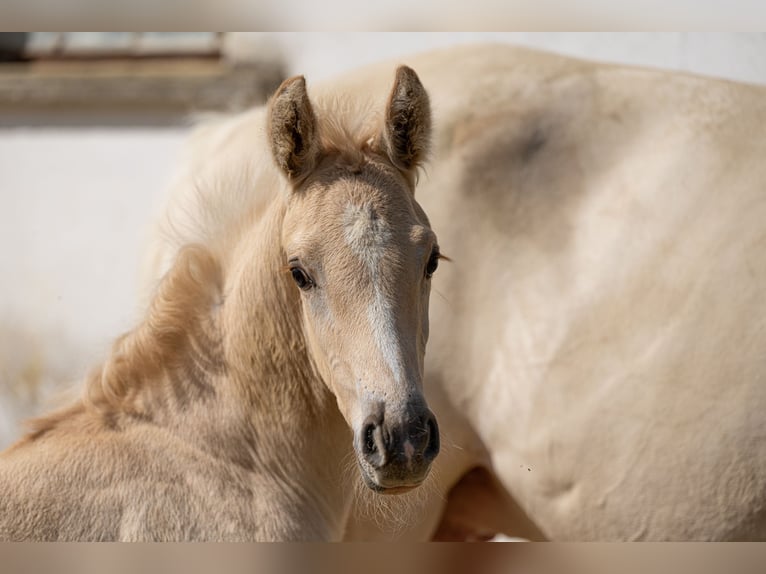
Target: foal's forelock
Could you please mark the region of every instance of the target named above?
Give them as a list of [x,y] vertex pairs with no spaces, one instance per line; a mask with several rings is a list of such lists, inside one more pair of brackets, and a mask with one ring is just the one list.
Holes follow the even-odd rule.
[[364,163],[366,154],[373,146],[382,128],[382,118],[379,112],[370,101],[363,101],[343,95],[334,95],[330,97],[318,98],[316,109],[317,121],[320,127],[319,138],[321,148],[330,154],[335,154],[343,160],[348,166],[358,166]]

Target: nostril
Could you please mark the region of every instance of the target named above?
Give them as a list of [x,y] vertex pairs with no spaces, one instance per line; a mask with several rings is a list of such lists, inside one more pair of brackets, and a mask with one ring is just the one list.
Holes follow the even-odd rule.
[[428,439],[428,444],[424,454],[426,458],[431,459],[435,458],[438,454],[440,449],[440,441],[438,425],[434,416],[432,415],[427,419]]
[[363,434],[363,449],[365,455],[370,455],[374,454],[377,450],[374,434],[375,430],[375,424],[369,424],[364,427]]

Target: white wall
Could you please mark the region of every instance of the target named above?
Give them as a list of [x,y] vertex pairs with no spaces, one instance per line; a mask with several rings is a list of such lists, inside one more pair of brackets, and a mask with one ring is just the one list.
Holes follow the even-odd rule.
[[[38,118],[33,126],[12,118],[0,126],[0,448],[17,435],[17,420],[40,409],[39,400],[59,380],[77,380],[105,353],[110,341],[136,321],[136,287],[143,232],[161,191],[170,176],[186,130],[182,127],[76,126],[64,127],[48,126]],[[749,35],[635,34],[535,34],[523,33],[368,34],[290,34],[242,37],[258,46],[274,43],[287,58],[289,73],[304,73],[314,81],[360,64],[457,42],[506,41],[592,59],[667,68],[766,84],[766,34]]]
[[17,418],[31,415],[40,400],[58,381],[82,378],[89,367],[102,357],[111,339],[130,327],[136,317],[136,275],[144,226],[150,217],[157,194],[167,180],[186,130],[179,128],[28,128],[0,129],[0,447],[16,434]]

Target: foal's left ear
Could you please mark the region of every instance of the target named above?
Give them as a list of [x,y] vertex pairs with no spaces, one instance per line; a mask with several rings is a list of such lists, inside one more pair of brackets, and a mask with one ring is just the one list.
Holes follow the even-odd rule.
[[396,72],[395,82],[387,105],[382,143],[385,151],[395,166],[405,171],[412,171],[423,163],[428,153],[431,135],[431,114],[429,98],[427,93],[414,70],[406,66],[400,66]]
[[305,78],[301,75],[283,81],[271,101],[268,114],[268,133],[272,154],[277,165],[293,183],[299,182],[313,170],[319,155],[320,144],[317,129],[317,121],[307,93]]

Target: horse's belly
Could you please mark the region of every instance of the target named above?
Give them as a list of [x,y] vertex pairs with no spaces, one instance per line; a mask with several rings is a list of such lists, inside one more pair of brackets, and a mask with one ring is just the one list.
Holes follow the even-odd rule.
[[733,425],[717,423],[715,413],[710,421],[676,432],[670,428],[655,433],[625,423],[612,425],[581,419],[529,431],[536,439],[489,445],[496,473],[506,487],[548,537],[558,540],[676,540],[762,539],[765,534],[764,487],[766,476],[762,451],[751,437],[740,437]]
[[[766,390],[762,350],[766,347],[766,304],[736,270],[745,268],[736,261],[726,278],[691,287],[680,299],[665,306],[667,293],[662,293],[662,305],[649,296],[605,297],[561,324],[561,318],[547,324],[551,345],[535,344],[545,323],[527,327],[510,320],[498,328],[504,344],[485,356],[485,369],[476,368],[480,380],[469,403],[472,421],[491,454],[497,475],[548,536],[558,539],[704,539],[757,538],[765,535],[766,479]],[[613,321],[622,311],[632,322]],[[506,318],[519,316],[509,309]]]

